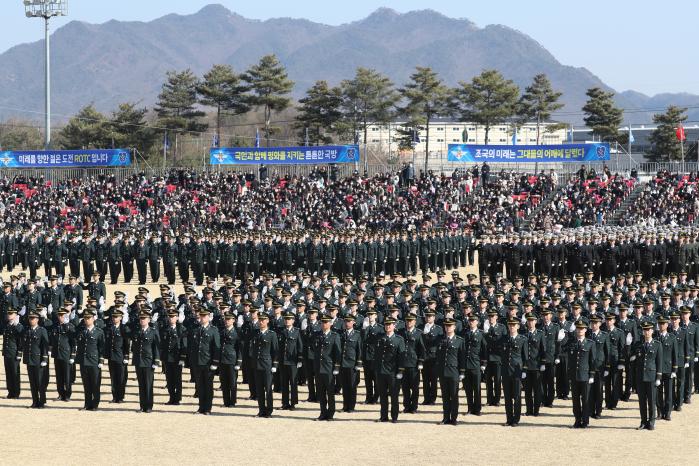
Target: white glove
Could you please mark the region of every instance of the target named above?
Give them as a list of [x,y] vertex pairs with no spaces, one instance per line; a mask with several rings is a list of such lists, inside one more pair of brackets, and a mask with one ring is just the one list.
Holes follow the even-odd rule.
[[276,367],[272,367],[271,370],[272,373],[276,373],[277,372],[277,368]]
[[609,375],[609,371],[607,370],[605,370],[603,375],[604,377],[608,377]]
[[627,346],[631,345],[633,340],[632,337],[631,333],[627,334],[626,339],[625,341]]
[[633,354],[630,358],[631,363],[632,362],[636,360],[636,356],[634,355]]
[[368,316],[363,319],[362,327],[363,329],[368,327],[370,324]]
[[593,384],[594,382],[594,378],[589,378],[588,382],[589,384]]
[[684,366],[684,368],[688,368],[689,367],[689,363],[685,363]]
[[544,364],[542,364],[539,369],[542,372],[544,372],[546,368]]
[[52,304],[49,304],[47,307],[47,312],[48,314],[52,314],[53,310],[53,308]]
[[156,364],[152,364],[151,368],[154,370],[158,367]]
[[417,370],[423,370],[424,366],[422,364],[418,364],[417,368],[419,369]]
[[298,362],[297,364],[297,368],[301,368],[303,365],[303,363],[302,362]]
[[[242,315],[238,316],[237,322],[237,326],[238,328],[242,327],[242,326],[244,322],[243,315],[241,314]],[[302,323],[302,330],[306,330],[305,329],[303,324],[306,322]]]
[[692,360],[695,362],[699,362],[699,358],[697,357],[696,357]]
[[485,366],[480,366],[480,368],[481,372],[485,372],[486,368]]
[[101,363],[97,365],[98,369],[100,369],[101,371],[102,367],[102,364]]
[[461,374],[460,376],[459,374],[459,380],[464,380],[465,376],[466,375]]
[[656,388],[658,385],[659,387],[661,382],[660,380],[656,380],[655,383]]
[[124,359],[123,362],[124,365],[128,365],[128,360],[126,359]]
[[[332,374],[335,376],[339,374],[339,371],[338,370],[334,370],[333,369]],[[402,374],[401,377],[402,379]]]
[[307,329],[308,325],[308,319],[304,319],[301,324],[301,330],[305,331]]
[[236,365],[235,367],[234,365],[234,370],[238,371],[239,369],[240,371],[240,366]]
[[485,321],[484,324],[483,328],[484,332],[488,332],[490,328],[490,324],[489,321]]
[[557,336],[557,340],[560,342],[561,341],[565,338],[565,331],[564,329],[560,329]]
[[46,367],[47,365],[47,363],[45,362],[41,362],[40,365],[42,367]]
[[50,351],[48,351],[48,357],[50,358],[52,356],[52,352]]
[[[214,371],[217,370],[217,366],[215,365],[211,365],[210,368],[210,370]],[[273,370],[274,372],[274,369]]]
[[21,361],[22,357],[20,356],[16,356],[16,360],[19,361]]
[[69,359],[69,364],[71,364],[71,365],[75,363],[74,359]]
[[184,361],[179,361],[179,362],[178,364],[183,367],[185,363]]
[[677,373],[673,372],[672,371],[671,376],[672,379],[676,378],[676,374]]
[[20,316],[24,316],[26,312],[26,306],[22,306],[22,307],[19,313],[17,314]]
[[526,372],[522,372],[521,377],[522,380],[526,379],[527,375]]
[[619,364],[617,367],[618,370],[624,370],[625,368],[626,367],[622,364]]

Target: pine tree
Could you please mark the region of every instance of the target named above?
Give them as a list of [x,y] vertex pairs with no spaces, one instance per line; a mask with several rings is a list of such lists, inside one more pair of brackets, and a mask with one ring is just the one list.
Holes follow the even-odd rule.
[[681,123],[687,120],[686,109],[675,106],[669,106],[665,113],[657,114],[653,115],[653,122],[658,126],[650,133],[649,140],[652,146],[651,155],[656,159],[671,160],[681,160],[683,155],[682,145],[677,136],[676,131]]
[[553,90],[550,82],[545,74],[539,74],[534,77],[532,84],[526,88],[524,93],[520,99],[518,106],[518,111],[520,122],[525,123],[532,121],[536,121],[536,144],[540,145],[541,124],[550,120],[552,113],[562,108],[564,105],[558,102],[563,93]]
[[623,118],[623,111],[614,105],[614,92],[606,92],[599,88],[591,88],[585,93],[588,97],[588,101],[582,109],[585,114],[584,120],[587,127],[591,129],[594,136],[598,138],[602,141],[611,142],[617,141],[619,136],[618,130]]
[[321,145],[331,143],[333,138],[329,135],[337,130],[336,125],[342,116],[340,109],[342,102],[342,95],[339,87],[330,87],[325,80],[318,81],[306,92],[306,96],[300,99],[296,127],[299,131],[299,139],[305,142],[307,129],[308,133],[308,141]]
[[216,138],[220,145],[221,137],[221,125],[222,113],[237,115],[247,113],[250,108],[248,104],[249,98],[247,94],[248,88],[242,82],[241,76],[236,74],[230,65],[215,65],[203,76],[203,80],[197,87],[197,91],[200,96],[200,103],[203,105],[216,108]]
[[67,150],[72,150],[93,149],[111,147],[111,141],[108,123],[108,119],[101,113],[96,110],[92,104],[81,109],[75,116],[73,116],[59,134],[61,148]]
[[113,112],[111,118],[107,124],[114,147],[121,148],[136,148],[143,156],[147,156],[154,147],[158,137],[156,132],[149,124],[146,119],[148,108],[140,108],[134,103],[121,103],[117,110]]

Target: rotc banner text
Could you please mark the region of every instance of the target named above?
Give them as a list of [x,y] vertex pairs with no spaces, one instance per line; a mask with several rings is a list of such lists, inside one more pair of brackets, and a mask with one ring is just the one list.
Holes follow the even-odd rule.
[[65,150],[33,151],[0,151],[0,168],[38,168],[81,167],[126,166],[131,165],[131,154],[129,149],[98,149],[96,150]]
[[449,144],[448,149],[448,161],[468,163],[481,162],[494,162],[498,163],[509,162],[593,162],[610,160],[610,148],[608,143],[593,143],[588,144],[538,145],[489,145]]
[[349,145],[345,146],[285,147],[251,148],[210,148],[210,165],[251,164],[313,164],[336,163],[355,163],[360,161],[359,145]]

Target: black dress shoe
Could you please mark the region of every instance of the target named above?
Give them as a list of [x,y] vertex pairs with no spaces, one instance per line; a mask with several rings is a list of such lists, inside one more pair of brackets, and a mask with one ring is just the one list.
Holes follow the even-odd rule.
[[648,430],[653,431],[654,429],[654,425],[652,424],[648,424],[646,428]]
[[316,421],[322,421],[326,420],[326,417],[324,416],[320,416],[314,419]]
[[139,409],[135,412],[139,413],[143,413],[144,411],[143,409]]
[[513,422],[512,424],[511,422],[511,427],[517,427],[519,424],[519,422]]
[[642,422],[636,430],[643,430],[647,429],[647,424],[643,423]]
[[444,425],[448,424],[448,421],[444,420],[440,421],[436,424],[439,425]]
[[147,413],[152,413],[152,409],[148,409],[143,412]]
[[390,422],[395,424],[396,423],[398,422],[397,419],[391,419]]
[[458,425],[458,421],[456,420],[452,420],[448,423],[451,425],[456,426]]

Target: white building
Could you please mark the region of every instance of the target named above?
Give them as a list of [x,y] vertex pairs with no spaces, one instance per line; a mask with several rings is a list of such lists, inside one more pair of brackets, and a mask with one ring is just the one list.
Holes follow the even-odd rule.
[[[484,126],[474,124],[444,120],[430,122],[429,149],[431,154],[446,154],[449,144],[485,144],[485,130]],[[399,152],[401,134],[398,130],[404,128],[404,122],[397,121],[387,125],[369,125],[367,135],[367,147],[378,151],[395,153]],[[507,123],[491,126],[489,133],[489,145],[503,145],[512,144],[513,134],[513,127]],[[545,123],[540,126],[540,144],[561,144],[567,141],[568,131],[564,128],[550,133],[545,131],[547,126],[553,123]],[[536,145],[536,123],[527,123],[517,131],[517,145]],[[416,153],[424,153],[427,134],[425,127],[419,131],[420,143],[415,146]],[[363,134],[359,134],[359,143],[363,144]]]

